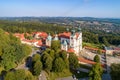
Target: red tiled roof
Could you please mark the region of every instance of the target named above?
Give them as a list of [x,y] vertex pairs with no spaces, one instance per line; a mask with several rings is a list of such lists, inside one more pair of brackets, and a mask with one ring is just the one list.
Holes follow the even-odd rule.
[[73,52],[74,54],[75,50],[72,48],[70,48],[70,50],[69,48],[67,52]]
[[41,46],[42,45],[43,45],[41,40],[39,40],[37,45]]
[[[100,49],[97,48],[94,48],[86,46],[84,46],[84,48],[96,51]],[[105,50],[101,50],[103,52],[107,52]]]
[[45,32],[33,32],[33,34],[38,34],[39,37],[45,37],[45,38],[49,35]]
[[30,40],[25,39],[21,41],[24,41],[32,43],[33,41],[33,43],[38,41],[36,40],[31,40]]
[[[96,62],[89,60],[85,59],[81,57],[80,57],[77,59],[81,62],[88,63],[88,64],[92,64],[92,65],[96,63]],[[101,64],[102,67],[105,67],[105,64]]]
[[[71,34],[71,32],[65,32],[61,33],[57,36],[65,38],[70,38]],[[80,33],[75,33],[75,34],[78,39],[79,34]]]
[[82,62],[90,64],[95,64],[95,62],[82,58],[78,58],[79,61]]
[[19,34],[21,33],[15,33],[14,36],[15,36],[21,39],[21,40],[25,39],[24,34],[25,33]]
[[38,35],[41,37],[47,38],[46,37],[49,35],[45,32],[40,32],[42,33]]
[[70,38],[71,33],[69,32],[65,32],[61,33],[57,36],[65,38]]

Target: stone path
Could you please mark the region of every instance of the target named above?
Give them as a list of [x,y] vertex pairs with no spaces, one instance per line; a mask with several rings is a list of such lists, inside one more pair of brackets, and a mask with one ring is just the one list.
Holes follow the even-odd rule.
[[47,79],[43,70],[39,76],[39,80],[47,80]]
[[76,80],[72,78],[74,77],[70,76],[69,77],[59,78],[55,80],[74,80]]

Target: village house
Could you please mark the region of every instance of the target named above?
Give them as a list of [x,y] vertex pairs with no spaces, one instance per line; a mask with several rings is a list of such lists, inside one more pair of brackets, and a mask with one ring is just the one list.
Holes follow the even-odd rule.
[[[23,44],[28,44],[28,45],[31,45],[36,47],[41,47],[43,45],[43,41],[41,41],[47,37],[47,33],[44,32],[35,32],[36,33],[28,34],[28,33],[26,33],[27,34],[27,36],[32,36],[34,38],[30,40],[25,38],[25,34],[23,33],[21,34],[20,33],[16,33],[13,35],[17,37],[20,38],[22,44],[23,43]],[[41,37],[43,37],[41,38]],[[42,39],[42,38],[44,38]]]

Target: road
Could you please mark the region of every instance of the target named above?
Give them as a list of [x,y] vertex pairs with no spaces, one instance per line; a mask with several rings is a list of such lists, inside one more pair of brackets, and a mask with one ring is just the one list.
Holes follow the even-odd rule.
[[83,68],[78,68],[77,70],[82,72],[89,73],[90,70]]
[[[25,62],[21,64],[14,69],[24,69],[28,70],[28,67],[26,66],[26,62]],[[37,54],[35,53],[39,50],[34,50],[34,48],[32,48],[32,51],[30,55],[27,56],[31,57],[35,54]]]
[[[100,55],[98,54],[100,58],[102,64],[106,64],[107,65],[107,69],[106,69],[108,73],[103,74],[102,79],[103,80],[111,80],[111,77],[109,73],[110,71],[110,65],[113,63],[120,63],[120,59],[114,57],[106,56],[106,54],[102,54]],[[84,50],[84,54],[81,55],[85,57],[88,59],[89,59],[93,60],[95,55],[97,54],[91,52],[87,50]],[[85,72],[87,70],[81,69],[82,70]],[[88,80],[86,79],[79,79],[82,80]]]
[[77,80],[72,78],[74,77],[71,76],[62,78],[55,79],[58,80]]
[[46,75],[45,77],[45,72],[43,70],[39,76],[39,80],[47,80]]
[[[26,65],[26,62],[24,62],[24,63],[15,68],[16,69],[24,69],[28,70],[29,69]],[[47,80],[45,75],[44,72],[45,71],[42,71],[38,78],[40,79],[38,80]],[[33,57],[33,55],[34,55],[40,50],[34,50],[36,49],[32,48],[32,51],[30,55],[27,56],[29,57]]]

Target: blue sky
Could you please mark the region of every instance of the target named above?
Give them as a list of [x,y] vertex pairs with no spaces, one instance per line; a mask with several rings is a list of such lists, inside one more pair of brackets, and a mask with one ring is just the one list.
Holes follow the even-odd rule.
[[0,0],[0,17],[14,17],[31,16],[39,17],[42,16],[65,16],[82,17],[94,17],[111,18],[120,18],[120,0]]

